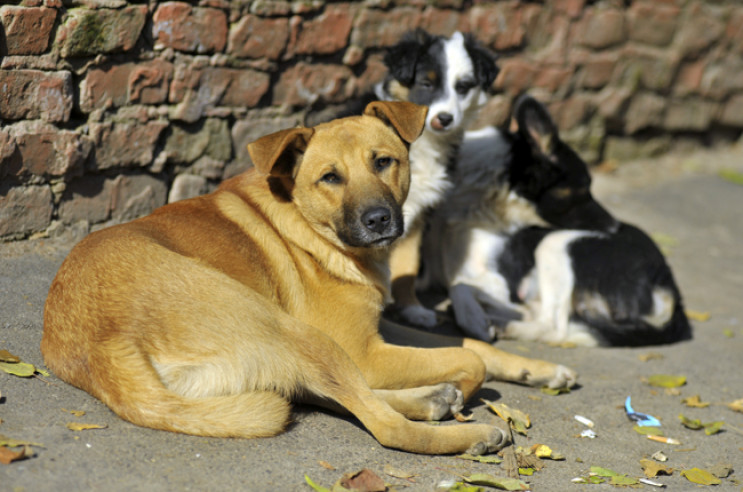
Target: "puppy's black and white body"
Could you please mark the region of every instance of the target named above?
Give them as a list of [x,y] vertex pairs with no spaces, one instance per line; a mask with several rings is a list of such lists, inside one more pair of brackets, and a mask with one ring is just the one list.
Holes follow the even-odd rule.
[[504,337],[552,342],[571,342],[582,345],[641,345],[673,342],[691,337],[691,329],[683,311],[681,297],[668,265],[651,239],[636,227],[616,221],[590,194],[590,177],[585,162],[560,139],[556,128],[545,108],[531,97],[521,97],[514,110],[519,130],[512,134],[490,128],[468,134],[461,150],[452,190],[438,210],[423,245],[428,285],[446,286],[458,326],[470,335],[482,339],[493,339],[496,325],[502,328]]
[[411,174],[411,187],[403,209],[406,232],[393,251],[391,261],[392,293],[395,302],[394,311],[405,321],[422,327],[433,327],[437,322],[435,312],[421,305],[416,298],[414,285],[418,270],[420,241],[426,212],[437,206],[451,186],[450,168],[463,138],[464,131],[487,100],[487,93],[498,72],[494,55],[477,44],[471,36],[456,32],[449,38],[437,36],[418,30],[407,35],[397,44],[389,49],[384,59],[388,72],[387,78],[375,87],[375,96],[380,100],[407,101],[430,107],[422,135],[411,144],[409,155]]

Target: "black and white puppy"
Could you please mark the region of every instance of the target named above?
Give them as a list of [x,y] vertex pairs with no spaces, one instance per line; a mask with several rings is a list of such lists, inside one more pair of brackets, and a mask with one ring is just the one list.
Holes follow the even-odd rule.
[[488,340],[494,338],[497,325],[505,338],[575,343],[581,345],[644,345],[668,343],[691,338],[691,328],[684,313],[681,295],[668,265],[653,241],[638,228],[615,220],[590,194],[590,175],[584,161],[559,138],[557,128],[546,109],[532,97],[522,95],[513,109],[519,131],[512,133],[491,129],[468,133],[461,150],[453,187],[446,199],[446,206],[438,209],[424,243],[425,283],[446,287],[458,325],[471,336]]
[[403,208],[405,232],[393,248],[390,261],[392,286],[393,312],[405,322],[424,327],[433,327],[437,322],[436,313],[419,302],[415,292],[415,283],[419,268],[421,239],[424,227],[426,213],[438,205],[451,186],[450,171],[467,127],[487,100],[488,92],[498,72],[495,55],[479,45],[472,36],[456,32],[450,37],[436,36],[420,30],[406,34],[396,45],[389,48],[383,59],[389,75],[375,87],[375,97],[382,100],[407,101],[430,107],[421,137],[411,144],[409,153],[411,174],[410,190]]

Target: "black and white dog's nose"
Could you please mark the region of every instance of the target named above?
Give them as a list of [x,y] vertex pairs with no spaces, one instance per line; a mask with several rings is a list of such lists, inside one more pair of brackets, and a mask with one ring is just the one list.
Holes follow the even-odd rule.
[[452,122],[453,121],[453,117],[450,113],[442,112],[443,113],[439,113],[436,117],[438,120],[441,126],[444,128],[448,127]]
[[371,231],[378,234],[384,232],[391,224],[392,213],[387,207],[375,207],[368,210],[362,215],[361,219],[364,226]]

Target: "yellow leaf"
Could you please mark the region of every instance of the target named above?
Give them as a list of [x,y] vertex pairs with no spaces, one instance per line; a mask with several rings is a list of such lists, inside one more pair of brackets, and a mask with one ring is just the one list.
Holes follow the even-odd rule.
[[67,428],[74,431],[78,431],[94,429],[103,429],[107,427],[107,425],[90,424],[71,422],[66,424]]
[[718,171],[718,175],[725,180],[738,185],[743,185],[743,173],[740,172],[733,169],[722,169]]
[[662,436],[664,435],[663,431],[659,427],[649,426],[641,426],[637,425],[632,428],[636,432],[642,435],[647,435]]
[[682,425],[690,429],[695,430],[700,430],[703,426],[699,419],[690,419],[681,414],[677,417],[681,420]]
[[554,452],[549,446],[542,444],[536,444],[531,447],[530,452],[536,456],[541,459],[564,460],[565,456],[559,453]]
[[12,354],[6,350],[0,350],[0,362],[17,363],[21,361],[19,357]]
[[526,436],[527,430],[531,425],[529,416],[517,409],[513,409],[504,404],[491,402],[485,399],[481,399],[491,410],[504,420],[510,423],[511,427],[517,432]]
[[77,417],[80,417],[85,415],[86,413],[85,411],[79,410],[70,410],[63,408],[62,407],[62,411],[69,413]]
[[705,470],[696,468],[696,467],[688,470],[682,470],[681,475],[691,482],[702,485],[717,485],[721,483],[721,480],[713,475],[709,472]]
[[738,399],[726,405],[731,409],[731,410],[743,413],[743,399]]
[[9,447],[28,446],[45,447],[40,444],[27,441],[14,439],[0,434],[0,447]]
[[638,359],[643,362],[646,362],[651,360],[662,359],[664,358],[664,355],[660,353],[656,352],[651,352],[647,353],[638,355]]
[[22,377],[29,377],[33,376],[36,371],[35,367],[31,364],[22,362],[13,363],[5,362],[0,362],[0,369],[7,373],[17,376]]
[[704,430],[706,435],[712,435],[718,433],[722,428],[725,422],[721,421],[714,421],[716,422],[705,423],[703,424]]
[[686,377],[682,376],[662,374],[656,374],[648,377],[646,382],[652,386],[667,388],[674,388],[682,386],[686,383]]
[[711,314],[706,311],[705,312],[687,309],[685,311],[687,317],[692,320],[702,322],[710,320]]
[[707,402],[702,402],[699,395],[695,395],[684,399],[682,401],[686,406],[696,408],[705,408],[711,404]]

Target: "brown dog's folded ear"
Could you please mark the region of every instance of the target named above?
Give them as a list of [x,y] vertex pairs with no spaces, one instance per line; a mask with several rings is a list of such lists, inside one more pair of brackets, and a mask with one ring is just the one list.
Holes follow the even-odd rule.
[[367,105],[363,114],[376,117],[393,126],[401,138],[407,142],[411,143],[416,140],[423,130],[428,109],[427,107],[408,102],[398,102],[374,101]]
[[280,131],[263,137],[249,144],[247,148],[254,165],[261,173],[276,176],[284,176],[291,175],[293,167],[297,160],[298,156],[304,153],[314,132],[313,128],[293,128]]

